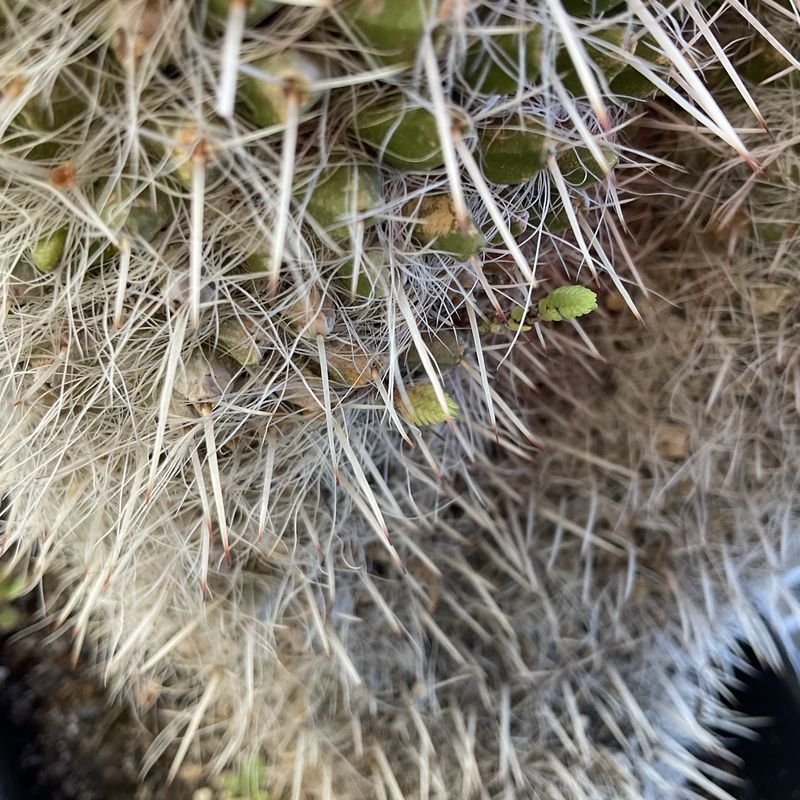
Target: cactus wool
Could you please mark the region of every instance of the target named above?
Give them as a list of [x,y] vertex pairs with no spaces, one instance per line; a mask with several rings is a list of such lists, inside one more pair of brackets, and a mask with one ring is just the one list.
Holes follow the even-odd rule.
[[142,712],[156,706],[161,724],[143,768],[166,756],[173,778],[188,755],[215,773],[245,765],[268,798],[729,798],[720,725],[744,725],[720,704],[741,638],[776,661],[775,627],[790,614],[797,444],[795,355],[797,124],[793,118],[798,14],[796,3],[464,0],[0,0],[0,487],[11,508],[0,538],[6,567],[24,572],[30,589],[47,579],[41,617],[73,636],[74,654],[90,653],[108,686]]

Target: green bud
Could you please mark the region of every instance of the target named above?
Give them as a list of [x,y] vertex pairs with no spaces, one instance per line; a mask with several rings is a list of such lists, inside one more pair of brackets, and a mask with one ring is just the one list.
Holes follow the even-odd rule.
[[404,99],[400,98],[361,110],[355,121],[355,132],[360,140],[379,150],[382,161],[399,169],[423,171],[440,167],[444,162],[435,117],[430,111],[422,108],[407,108]]
[[465,261],[480,251],[486,243],[483,233],[476,227],[471,219],[467,219],[465,228],[461,226],[455,212],[451,196],[446,193],[436,195],[424,195],[420,202],[412,201],[405,206],[404,214],[417,220],[412,234],[416,241],[423,245],[431,245],[435,250],[443,252],[460,261]]
[[[333,239],[346,239],[350,233],[349,222],[354,216],[367,214],[381,205],[383,201],[379,171],[373,167],[364,165],[344,164],[323,169],[317,180],[307,204],[307,211],[328,233]],[[369,226],[375,223],[375,219],[367,216],[364,225]]]
[[310,110],[319,100],[322,94],[313,88],[313,84],[325,76],[324,64],[317,56],[296,50],[290,50],[253,62],[250,66],[264,73],[263,77],[246,76],[241,80],[237,96],[237,107],[261,128],[286,123],[290,101],[295,100],[301,113]]
[[530,84],[538,78],[540,73],[541,43],[541,29],[537,26],[525,32],[490,35],[469,50],[465,67],[465,77],[472,88],[484,94],[510,94],[516,92],[520,84]]
[[428,22],[433,16],[438,0],[349,0],[338,10],[346,23],[354,28],[360,36],[368,45],[381,53],[381,59],[387,63],[409,63],[414,61],[424,32]]
[[[579,189],[584,189],[603,180],[605,176],[602,169],[588,148],[581,146],[567,150],[557,157],[557,163],[565,181],[572,186]],[[601,151],[605,157],[607,164],[613,169],[619,161],[618,155],[612,148],[605,146],[600,146]]]
[[33,246],[30,253],[31,261],[41,272],[50,273],[57,267],[61,260],[65,249],[68,233],[68,226],[62,226],[47,236],[39,239]]
[[546,166],[550,145],[546,127],[538,120],[528,117],[524,121],[524,128],[515,128],[511,124],[485,131],[480,138],[481,163],[484,176],[491,182],[501,184],[517,184],[529,181]]
[[432,385],[428,382],[407,387],[408,404],[401,399],[395,404],[404,418],[412,424],[421,427],[440,423],[451,420],[457,416],[459,407],[448,393],[444,394],[445,404],[447,409],[446,413],[441,405]]

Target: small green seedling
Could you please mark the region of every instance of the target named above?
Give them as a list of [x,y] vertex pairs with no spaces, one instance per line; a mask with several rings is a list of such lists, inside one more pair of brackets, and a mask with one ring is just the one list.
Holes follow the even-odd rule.
[[427,426],[444,422],[455,417],[459,410],[458,406],[448,394],[444,395],[447,408],[446,415],[437,397],[432,384],[428,383],[421,383],[407,388],[409,406],[401,399],[398,403],[398,409],[405,419],[415,426]]
[[558,321],[569,320],[589,313],[597,308],[597,296],[595,292],[583,286],[577,285],[568,285],[559,287],[538,302],[539,319],[546,321]]
[[266,766],[263,759],[259,756],[255,756],[246,760],[238,771],[231,770],[221,774],[221,800],[269,800],[269,796],[262,790],[266,777]]
[[516,306],[511,310],[507,324],[507,328],[510,330],[526,332],[531,330],[531,326],[526,324],[525,323],[525,308],[521,306]]
[[520,332],[529,332],[534,322],[544,321],[548,322],[569,320],[589,313],[597,307],[597,296],[595,292],[580,285],[567,285],[558,288],[539,301],[538,306],[526,308],[522,306],[514,306],[505,320],[490,321],[480,326],[480,332],[499,334],[504,331]]
[[316,54],[293,50],[287,50],[282,53],[270,56],[254,62],[251,66],[262,73],[257,77],[247,74],[240,82],[238,97],[238,109],[255,123],[264,128],[286,123],[290,116],[290,104],[294,101],[299,115],[308,111],[321,99],[322,93],[313,85],[326,75],[325,63]]

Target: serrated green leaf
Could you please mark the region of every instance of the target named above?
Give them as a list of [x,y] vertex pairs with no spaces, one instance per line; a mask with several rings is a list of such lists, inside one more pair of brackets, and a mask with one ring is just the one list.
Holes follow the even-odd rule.
[[459,410],[458,406],[452,398],[445,392],[445,399],[448,411],[445,415],[431,383],[424,383],[407,388],[408,401],[410,405],[400,402],[400,411],[407,420],[416,426],[426,426],[444,422],[455,417]]
[[597,307],[597,296],[595,292],[583,286],[577,285],[569,285],[559,287],[547,296],[539,301],[539,315],[542,320],[551,321],[560,321],[572,319],[589,313]]

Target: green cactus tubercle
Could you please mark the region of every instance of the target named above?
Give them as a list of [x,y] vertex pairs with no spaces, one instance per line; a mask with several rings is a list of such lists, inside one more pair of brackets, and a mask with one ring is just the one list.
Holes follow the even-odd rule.
[[322,169],[309,198],[307,208],[308,212],[326,231],[332,238],[341,240],[347,238],[350,232],[349,221],[357,215],[364,219],[365,228],[375,224],[376,220],[367,213],[381,205],[382,199],[380,173],[374,166],[346,164],[339,166],[330,166]]
[[461,222],[458,218],[453,207],[452,199],[449,194],[426,195],[418,204],[412,201],[405,208],[405,213],[417,220],[413,233],[414,237],[420,244],[429,245],[435,249],[447,254],[460,261],[465,261],[480,251],[486,243],[485,237],[469,218]]
[[68,233],[68,226],[61,226],[51,233],[39,239],[31,249],[30,257],[32,262],[41,272],[50,273],[57,267],[61,260],[65,249]]
[[545,125],[534,118],[525,118],[523,128],[513,125],[509,125],[489,129],[483,132],[480,139],[480,150],[482,171],[486,179],[494,183],[513,185],[529,181],[546,166],[550,143]]
[[403,99],[395,99],[361,110],[353,123],[358,138],[378,151],[383,162],[403,170],[425,171],[440,167],[444,162],[435,118],[432,112],[424,108],[409,108]]

